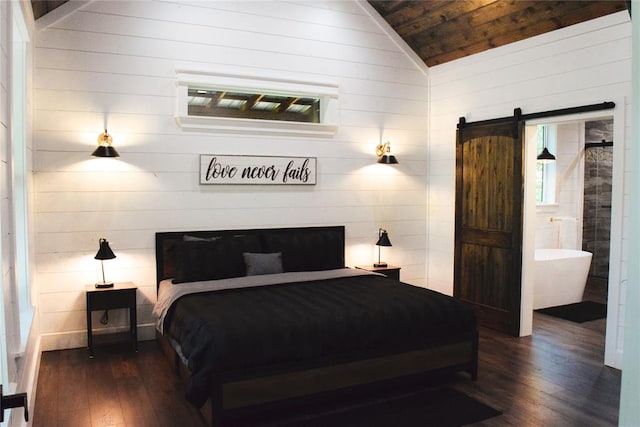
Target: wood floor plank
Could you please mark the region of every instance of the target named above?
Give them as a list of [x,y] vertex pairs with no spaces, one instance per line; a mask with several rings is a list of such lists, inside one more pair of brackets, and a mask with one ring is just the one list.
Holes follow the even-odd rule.
[[456,388],[485,403],[504,412],[502,416],[477,424],[485,426],[518,425],[617,426],[621,372],[604,366],[604,335],[601,331],[603,320],[579,324],[535,313],[534,318],[534,331],[532,337],[518,338],[507,337],[487,329],[481,329],[479,375],[478,382],[458,381]]
[[[83,358],[79,358],[79,352],[75,350],[67,352],[60,352],[59,359],[59,372],[58,376],[59,380],[57,397],[58,415],[59,420],[68,420],[69,425],[75,425],[76,420],[83,420],[85,415],[90,410],[87,385],[87,373],[86,352]],[[61,421],[59,425],[68,425]]]
[[118,390],[111,366],[111,360],[102,358],[100,359],[93,359],[93,363],[90,369],[90,375],[87,376],[87,390],[91,416],[91,427],[120,426],[124,426],[125,424],[119,397]]
[[[58,426],[65,427],[84,427],[91,426],[91,414],[89,408],[83,408],[85,409],[73,410],[67,410],[59,412],[58,419]],[[50,424],[46,423],[40,425],[50,426]]]
[[58,427],[58,399],[57,399],[59,380],[59,371],[57,367],[59,364],[59,352],[44,352],[41,357],[41,361],[38,378],[37,389],[40,404],[35,406],[31,413],[33,418],[40,423],[33,422],[33,427],[40,427],[45,426],[54,427]]
[[[162,425],[161,421],[157,418],[156,412],[152,405],[146,389],[142,383],[138,382],[125,382],[119,381],[117,384],[117,390],[123,413],[123,418],[126,426],[153,427]],[[131,405],[131,402],[136,402],[136,405]]]

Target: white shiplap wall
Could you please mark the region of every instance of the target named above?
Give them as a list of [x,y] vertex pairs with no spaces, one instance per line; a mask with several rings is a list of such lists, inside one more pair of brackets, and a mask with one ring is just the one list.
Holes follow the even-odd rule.
[[[105,265],[112,280],[138,283],[138,316],[142,337],[151,337],[151,309],[155,298],[154,235],[155,231],[346,224],[348,266],[373,262],[378,226],[388,229],[394,247],[385,250],[385,260],[402,267],[402,280],[419,285],[425,285],[426,256],[427,76],[383,31],[369,15],[367,7],[354,2],[253,2],[93,1],[44,28],[36,39],[36,208],[37,258],[43,350],[85,345],[84,285],[96,280],[94,259],[98,238],[107,237],[117,257]],[[223,71],[245,75],[278,74],[339,85],[339,130],[333,138],[295,138],[182,131],[175,120],[176,68]],[[202,153],[298,156],[313,156],[318,158],[318,184],[312,187],[234,186],[198,186],[198,155]],[[106,125],[121,156],[118,160],[89,158],[98,135]],[[389,139],[401,164],[393,166],[375,164],[375,144]],[[113,324],[122,325],[126,319],[118,312]]]
[[[455,129],[459,116],[465,116],[468,122],[512,115],[514,108],[521,107],[523,114],[603,102],[613,100],[618,102],[617,108],[628,111],[628,98],[631,93],[631,27],[628,12],[621,12],[445,64],[430,69],[431,88],[430,111],[428,226],[429,241],[427,275],[429,286],[450,294],[453,286],[453,265],[455,182]],[[626,120],[624,135],[615,135],[616,144],[629,141],[630,121]],[[624,272],[626,259],[622,259],[619,271]],[[623,230],[628,228],[629,220],[625,217]],[[625,302],[621,299],[618,303],[622,307]],[[616,188],[617,192],[624,192],[623,188]],[[628,202],[625,192],[625,207]]]

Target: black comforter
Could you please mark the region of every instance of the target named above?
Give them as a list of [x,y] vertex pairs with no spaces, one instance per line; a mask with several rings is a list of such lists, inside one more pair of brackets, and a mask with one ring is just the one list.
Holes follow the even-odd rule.
[[166,317],[164,327],[165,335],[178,344],[192,374],[187,386],[187,399],[199,407],[208,399],[212,382],[250,375],[254,372],[276,371],[284,366],[306,368],[440,345],[449,342],[472,339],[475,329],[475,324],[472,312],[455,299],[430,290],[405,284],[381,276],[358,276],[352,277],[202,293],[183,296],[172,307]]

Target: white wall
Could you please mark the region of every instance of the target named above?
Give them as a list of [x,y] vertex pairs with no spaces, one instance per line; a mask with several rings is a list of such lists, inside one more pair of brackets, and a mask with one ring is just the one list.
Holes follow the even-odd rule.
[[[94,1],[43,29],[36,39],[36,206],[37,258],[43,350],[86,345],[84,286],[96,280],[94,259],[100,236],[108,239],[118,258],[106,263],[107,274],[115,281],[134,281],[138,286],[138,315],[141,336],[151,338],[152,306],[155,300],[154,235],[156,231],[346,224],[348,265],[372,263],[376,254],[374,245],[379,227],[387,228],[394,247],[385,250],[385,260],[402,267],[401,279],[417,285],[425,285],[426,257],[427,79],[425,74],[382,30],[358,2],[184,2]],[[271,74],[336,83],[339,87],[339,129],[333,138],[270,137],[255,134],[233,135],[182,130],[175,121],[175,69],[181,67],[246,74]],[[259,155],[312,156],[318,159],[318,184],[312,187],[232,186],[198,186],[198,155],[202,153]],[[118,160],[89,158],[98,135],[106,125],[121,156]],[[389,139],[400,164],[393,166],[375,164],[375,144]],[[114,325],[125,323],[124,313],[115,313]]]
[[[569,107],[592,104],[612,100],[617,102],[616,111],[628,111],[631,88],[631,27],[628,13],[624,11],[552,32],[435,67],[430,69],[431,88],[430,111],[428,230],[429,238],[427,279],[429,286],[451,294],[453,278],[455,134],[456,124],[460,116],[465,116],[468,122],[512,115],[514,108],[520,107],[524,114]],[[626,281],[626,251],[620,250],[623,254],[619,264],[619,286]],[[629,141],[630,121],[626,120],[626,128],[615,136],[616,142]],[[624,291],[620,291],[620,300],[612,302],[616,305],[616,312],[623,312]],[[622,237],[626,235],[630,223],[626,209]],[[628,185],[628,173],[625,173],[625,184],[613,191],[624,192]],[[628,195],[625,191],[623,205],[628,206]],[[621,339],[615,343],[617,348],[622,349]],[[615,335],[621,337],[621,330]]]

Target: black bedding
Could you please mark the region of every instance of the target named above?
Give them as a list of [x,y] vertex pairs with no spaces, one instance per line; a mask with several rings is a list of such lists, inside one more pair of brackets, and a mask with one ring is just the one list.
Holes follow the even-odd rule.
[[212,382],[277,371],[280,366],[307,368],[412,350],[433,347],[451,342],[472,340],[475,332],[475,322],[472,312],[457,300],[430,290],[401,283],[381,276],[369,275],[315,281],[218,291],[182,296],[167,313],[164,324],[164,334],[178,345],[191,373],[187,388],[187,399],[200,407],[209,396]]

